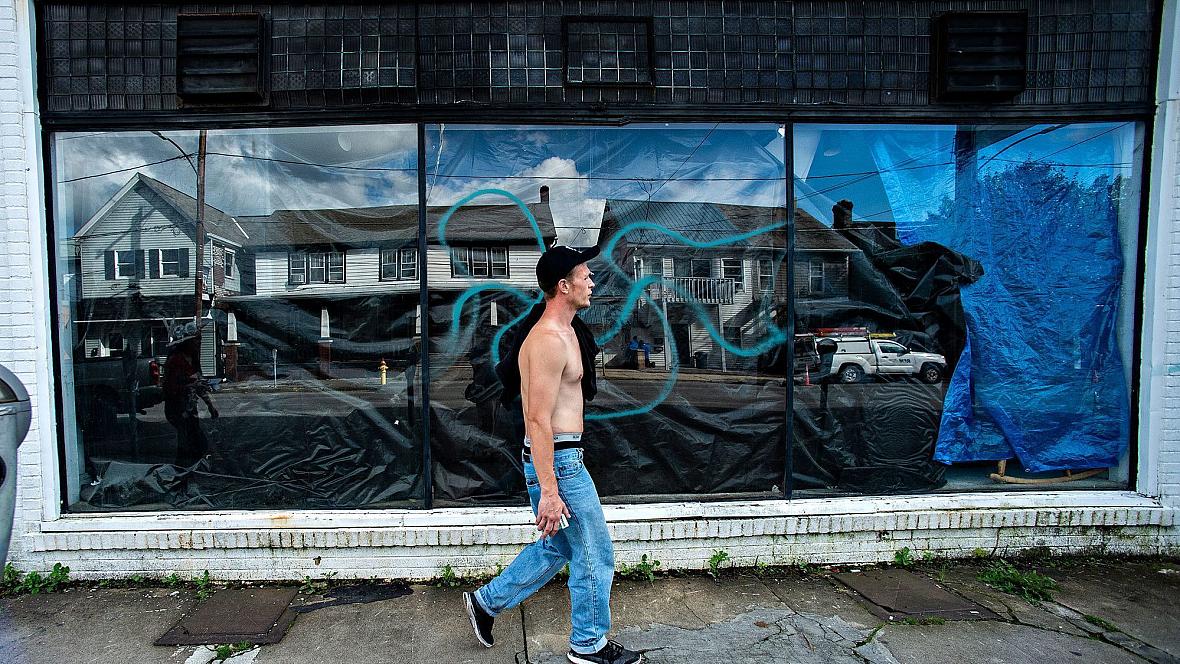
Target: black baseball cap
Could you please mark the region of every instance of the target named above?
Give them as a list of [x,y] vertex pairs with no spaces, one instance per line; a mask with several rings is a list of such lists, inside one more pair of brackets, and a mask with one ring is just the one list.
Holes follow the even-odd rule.
[[543,291],[547,291],[554,287],[561,279],[565,277],[578,265],[587,262],[600,254],[600,247],[595,246],[585,250],[579,250],[563,245],[559,245],[547,249],[539,259],[536,268],[537,281],[539,286]]

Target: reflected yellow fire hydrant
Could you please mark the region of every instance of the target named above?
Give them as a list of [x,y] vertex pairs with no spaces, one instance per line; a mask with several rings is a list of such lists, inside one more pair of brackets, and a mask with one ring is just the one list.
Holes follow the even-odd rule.
[[383,358],[382,359],[379,365],[380,379],[380,385],[387,385],[387,378],[388,366]]

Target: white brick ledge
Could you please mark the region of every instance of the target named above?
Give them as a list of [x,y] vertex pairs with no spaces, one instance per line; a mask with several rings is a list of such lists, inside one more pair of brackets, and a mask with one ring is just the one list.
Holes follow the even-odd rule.
[[[1078,491],[1013,494],[942,494],[906,497],[643,505],[609,505],[604,508],[615,542],[658,542],[849,533],[1055,527],[1073,529],[1132,527],[1172,527],[1176,522],[1176,510],[1131,492]],[[526,508],[483,508],[421,511],[309,512],[279,513],[228,512],[188,514],[138,514],[70,515],[42,525],[42,532],[27,535],[30,551],[264,549],[315,549],[473,546],[525,544],[535,539],[531,513]]]

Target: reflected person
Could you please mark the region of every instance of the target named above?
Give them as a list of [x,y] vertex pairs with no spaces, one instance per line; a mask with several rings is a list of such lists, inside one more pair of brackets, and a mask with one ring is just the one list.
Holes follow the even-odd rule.
[[200,426],[197,400],[204,401],[211,418],[218,418],[218,413],[209,395],[209,387],[200,375],[200,329],[196,323],[191,322],[175,327],[174,339],[168,346],[168,355],[165,363],[163,387],[166,420],[177,430],[176,466],[192,467],[209,453],[208,440]]
[[[593,359],[598,351],[591,335],[580,334],[576,312],[589,306],[593,284],[586,262],[598,255],[598,247],[583,251],[557,245],[542,254],[536,269],[539,287],[545,292],[543,311],[524,320],[524,341],[506,359],[518,354],[517,366],[525,425],[523,461],[527,490],[541,537],[522,551],[502,573],[472,593],[463,593],[466,610],[479,642],[490,648],[493,644],[492,629],[494,617],[514,607],[537,591],[568,563],[572,629],[567,660],[576,664],[634,664],[644,661],[644,656],[607,639],[611,623],[609,599],[614,573],[613,547],[596,488],[583,463],[582,439],[584,400],[592,396],[582,390],[587,372],[593,375]],[[514,381],[504,380],[506,392]]]

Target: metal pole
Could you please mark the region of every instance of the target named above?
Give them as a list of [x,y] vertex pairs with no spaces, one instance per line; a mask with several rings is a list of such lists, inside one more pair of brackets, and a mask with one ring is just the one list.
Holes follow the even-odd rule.
[[426,145],[425,124],[417,123],[417,144],[418,206],[419,218],[417,243],[419,266],[419,300],[421,327],[420,338],[420,356],[421,404],[422,412],[421,427],[423,458],[423,499],[425,508],[430,509],[433,505],[433,477],[431,461],[430,420],[430,384],[431,376],[429,351],[430,341],[429,298],[428,288],[429,282],[427,254],[428,248],[427,223],[426,156]]
[[784,123],[784,154],[786,213],[786,288],[787,292],[786,323],[784,327],[786,343],[785,439],[784,498],[791,499],[793,491],[794,403],[794,367],[795,309],[794,270],[795,232],[795,208],[793,174],[793,124]]

